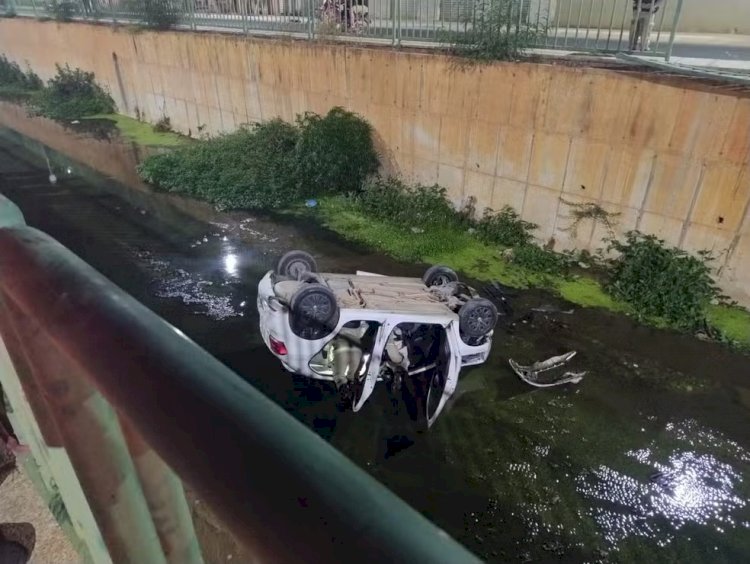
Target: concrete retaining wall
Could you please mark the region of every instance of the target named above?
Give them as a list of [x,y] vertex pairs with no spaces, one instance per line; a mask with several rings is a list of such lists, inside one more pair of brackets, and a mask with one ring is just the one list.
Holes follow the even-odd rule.
[[688,250],[712,249],[721,255],[718,278],[725,289],[742,302],[750,304],[750,99],[732,93],[702,89],[689,81],[666,83],[654,77],[613,71],[534,64],[498,64],[468,67],[434,54],[316,43],[251,39],[227,35],[180,32],[130,32],[105,26],[0,19],[0,51],[19,62],[27,62],[45,78],[54,74],[55,63],[65,62],[94,72],[108,86],[122,112],[154,121],[166,114],[177,129],[186,133],[231,131],[243,123],[278,117],[290,120],[303,111],[325,112],[337,104],[359,112],[373,124],[388,169],[410,180],[444,185],[456,203],[475,196],[479,208],[511,205],[539,226],[540,240],[554,239],[555,248],[599,248],[608,231],[603,224],[585,220],[572,229],[571,204],[595,203],[615,215],[617,234],[636,228],[657,235]]

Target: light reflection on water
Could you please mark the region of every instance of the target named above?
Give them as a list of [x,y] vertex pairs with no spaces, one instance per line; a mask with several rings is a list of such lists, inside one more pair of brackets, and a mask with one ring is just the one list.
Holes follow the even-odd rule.
[[[665,546],[674,540],[678,531],[689,524],[711,527],[720,534],[737,527],[749,528],[750,523],[738,521],[736,513],[748,504],[736,491],[743,477],[731,464],[710,453],[687,450],[675,450],[664,459],[656,453],[658,447],[653,440],[653,446],[626,452],[626,456],[644,466],[642,476],[637,478],[605,465],[579,474],[576,478],[576,490],[590,502],[588,513],[595,521],[610,548],[617,548],[618,543],[630,537],[650,537],[660,546]],[[669,424],[664,429],[675,438],[683,438],[685,442],[693,442],[702,435],[695,428],[695,422],[687,422],[683,425]],[[725,440],[707,431],[703,431],[703,437],[712,436],[714,440],[713,446],[725,453],[734,451],[740,463],[747,460],[748,453],[733,442]]]
[[[206,280],[201,272],[189,272],[182,268],[176,268],[167,261],[153,256],[149,251],[133,251],[139,261],[147,267],[153,275],[153,293],[156,297],[177,299],[189,306],[194,313],[202,314],[216,320],[221,320],[233,317],[240,317],[244,315],[241,304],[235,304],[237,298],[233,296],[227,281]],[[238,275],[239,261],[237,255],[230,253],[221,258],[221,271],[230,278],[234,278]]]

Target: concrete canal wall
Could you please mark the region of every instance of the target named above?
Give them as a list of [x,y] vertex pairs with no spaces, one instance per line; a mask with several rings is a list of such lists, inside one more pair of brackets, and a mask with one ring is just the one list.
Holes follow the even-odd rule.
[[288,120],[305,111],[325,112],[337,104],[360,113],[373,124],[386,168],[416,182],[445,185],[456,204],[473,195],[479,208],[512,205],[526,219],[539,224],[538,237],[543,241],[554,239],[555,248],[599,248],[609,231],[604,224],[586,219],[575,225],[572,213],[576,204],[594,203],[611,214],[616,234],[638,228],[689,250],[711,249],[720,254],[718,277],[723,287],[740,301],[750,304],[750,99],[746,94],[706,87],[692,81],[669,81],[657,75],[555,65],[501,63],[471,67],[437,54],[285,40],[264,40],[209,33],[128,31],[101,25],[45,22],[17,18],[0,20],[0,52],[21,63],[28,62],[44,79],[54,74],[56,62],[93,71],[110,90],[121,112],[154,122],[166,114],[176,129],[193,135],[231,131],[243,123],[279,117]]

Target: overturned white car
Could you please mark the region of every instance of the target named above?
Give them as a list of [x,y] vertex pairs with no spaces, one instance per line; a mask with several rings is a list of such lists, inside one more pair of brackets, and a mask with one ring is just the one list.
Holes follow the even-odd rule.
[[338,387],[351,393],[354,412],[358,411],[368,399],[378,381],[385,381],[397,387],[406,378],[419,378],[425,383],[424,412],[429,426],[433,423],[456,388],[461,366],[478,365],[487,359],[498,314],[495,305],[458,280],[455,272],[446,267],[434,266],[427,270],[422,279],[384,276],[360,272],[354,275],[319,273],[313,256],[301,251],[292,251],[281,258],[275,270],[268,272],[259,283],[258,300],[261,335],[269,349],[289,371],[312,378],[333,381]]

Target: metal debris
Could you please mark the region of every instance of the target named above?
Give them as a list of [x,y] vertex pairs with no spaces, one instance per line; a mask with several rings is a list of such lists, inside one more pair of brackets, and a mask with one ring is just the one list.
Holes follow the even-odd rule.
[[509,359],[509,364],[516,374],[526,383],[532,386],[541,388],[552,387],[570,383],[573,384],[579,383],[587,372],[571,372],[567,371],[559,377],[548,381],[539,381],[538,376],[542,373],[559,368],[565,365],[573,359],[577,353],[575,350],[561,355],[552,357],[544,361],[540,361],[528,366],[522,366],[517,363],[513,359]]

